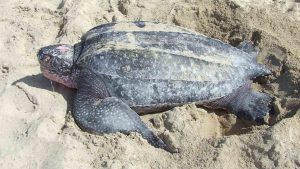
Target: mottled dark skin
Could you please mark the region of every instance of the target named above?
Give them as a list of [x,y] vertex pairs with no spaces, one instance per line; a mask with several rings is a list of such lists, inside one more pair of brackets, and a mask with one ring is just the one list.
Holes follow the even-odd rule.
[[262,93],[251,91],[250,87],[252,79],[258,76],[270,74],[269,70],[255,61],[257,51],[248,43],[241,44],[240,49],[235,48],[227,44],[183,28],[174,26],[151,22],[124,22],[122,23],[111,23],[93,28],[82,37],[81,41],[73,46],[69,45],[54,45],[42,48],[38,54],[42,72],[48,78],[72,88],[78,88],[74,102],[73,117],[78,125],[85,131],[98,134],[120,132],[125,133],[138,132],[151,144],[156,147],[167,149],[166,145],[143,123],[138,115],[134,110],[139,110],[139,114],[166,107],[172,107],[193,102],[204,106],[224,109],[232,112],[244,119],[255,121],[261,121],[269,111],[270,96]]
[[77,70],[73,69],[74,47],[70,45],[62,44],[58,44],[60,45],[53,45],[42,48],[38,53],[38,57],[40,64],[41,70],[46,77],[52,80],[65,85],[66,86],[72,88],[76,88],[76,86]]

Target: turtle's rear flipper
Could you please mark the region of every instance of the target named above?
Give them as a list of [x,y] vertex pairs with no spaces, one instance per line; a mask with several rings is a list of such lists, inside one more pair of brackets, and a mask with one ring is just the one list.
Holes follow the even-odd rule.
[[258,50],[256,49],[251,41],[244,41],[240,43],[237,47],[237,48],[242,50],[247,53],[251,56],[251,58],[255,60],[258,54]]
[[89,92],[84,89],[79,89],[74,102],[74,106],[73,115],[76,122],[82,129],[89,132],[98,134],[103,133],[112,133],[121,132],[127,134],[131,132],[137,132],[141,134],[149,143],[156,147],[165,149],[167,148],[163,141],[154,134],[142,121],[136,112],[135,112],[126,104],[117,98],[113,97],[109,97],[103,100],[89,94]]
[[247,83],[247,84],[241,87],[235,91],[231,94],[220,99],[219,99],[212,103],[212,105],[227,109],[231,111],[239,117],[247,120],[254,121],[261,123],[267,122],[265,118],[268,114],[270,110],[271,105],[270,104],[272,100],[272,97],[264,93],[257,92],[251,90],[251,83]]

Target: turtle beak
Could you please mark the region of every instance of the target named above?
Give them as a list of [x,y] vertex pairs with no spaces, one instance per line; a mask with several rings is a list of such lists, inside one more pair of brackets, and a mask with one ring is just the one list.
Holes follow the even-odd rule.
[[40,49],[37,55],[37,57],[39,61],[43,59],[40,58],[42,58],[42,54],[43,54],[42,50]]
[[43,61],[43,55],[44,57],[43,51],[44,50],[40,49],[37,55],[37,57],[39,61],[39,62]]

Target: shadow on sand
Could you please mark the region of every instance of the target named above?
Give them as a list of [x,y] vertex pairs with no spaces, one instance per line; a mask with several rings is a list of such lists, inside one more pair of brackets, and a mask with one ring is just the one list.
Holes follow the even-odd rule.
[[33,87],[46,90],[53,92],[56,92],[61,94],[67,102],[68,106],[68,110],[72,105],[72,103],[76,89],[71,89],[64,86],[56,82],[52,81],[51,81],[46,78],[41,74],[36,74],[38,75],[33,75],[24,77],[12,83],[12,85],[16,85],[21,82],[22,82],[32,87]]

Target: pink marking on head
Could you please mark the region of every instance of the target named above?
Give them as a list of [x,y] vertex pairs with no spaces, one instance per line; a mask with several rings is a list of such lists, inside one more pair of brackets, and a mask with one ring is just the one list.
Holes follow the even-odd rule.
[[75,82],[75,77],[71,76],[59,76],[55,74],[51,74],[47,69],[41,68],[41,70],[44,76],[50,80],[60,83],[70,88],[77,88],[77,86]]
[[60,45],[62,46],[59,46],[55,49],[58,49],[60,52],[65,53],[69,51],[70,49],[70,48],[64,45]]

